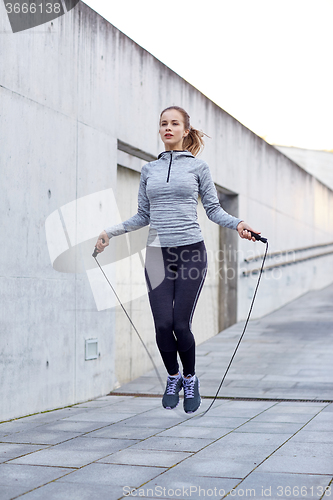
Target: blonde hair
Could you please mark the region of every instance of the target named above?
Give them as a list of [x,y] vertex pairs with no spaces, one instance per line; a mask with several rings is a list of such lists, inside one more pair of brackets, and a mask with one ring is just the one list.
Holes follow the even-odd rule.
[[189,133],[183,140],[183,148],[191,152],[195,156],[204,149],[204,145],[203,136],[205,135],[209,137],[207,134],[194,128],[190,124],[190,117],[186,111],[182,108],[178,106],[171,106],[166,108],[161,112],[160,117],[160,123],[163,114],[165,111],[174,109],[180,112],[183,117],[185,130],[189,129]]

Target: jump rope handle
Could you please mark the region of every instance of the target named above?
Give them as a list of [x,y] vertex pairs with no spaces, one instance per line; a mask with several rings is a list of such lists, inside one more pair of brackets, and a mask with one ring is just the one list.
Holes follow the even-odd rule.
[[267,238],[262,237],[258,234],[253,232],[254,231],[250,231],[252,236],[258,241],[262,241],[263,243],[267,243]]
[[[97,251],[97,247],[95,247],[94,253],[92,255],[95,259],[99,252]],[[101,238],[104,245],[105,241],[104,238]]]

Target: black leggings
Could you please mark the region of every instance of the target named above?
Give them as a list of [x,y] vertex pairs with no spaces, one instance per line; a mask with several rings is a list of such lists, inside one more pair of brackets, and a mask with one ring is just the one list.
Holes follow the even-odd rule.
[[175,375],[179,370],[179,365],[177,359],[177,351],[182,363],[184,376],[195,374],[195,340],[191,328],[193,313],[207,273],[207,255],[204,240],[193,244],[175,247],[146,247],[145,274],[150,304],[155,324],[156,342],[169,375]]

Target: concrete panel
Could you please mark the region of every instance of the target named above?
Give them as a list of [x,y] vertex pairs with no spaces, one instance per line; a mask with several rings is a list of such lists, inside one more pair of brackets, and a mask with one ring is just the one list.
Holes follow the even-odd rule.
[[314,176],[333,190],[333,151],[322,151],[299,148],[274,145],[274,147],[298,164],[302,166],[305,170]]

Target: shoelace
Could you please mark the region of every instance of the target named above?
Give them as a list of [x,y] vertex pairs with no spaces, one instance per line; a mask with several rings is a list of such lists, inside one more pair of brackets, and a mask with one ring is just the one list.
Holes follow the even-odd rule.
[[179,381],[179,377],[177,378],[172,378],[168,377],[167,392],[168,396],[170,394],[175,394],[177,382]]
[[184,394],[186,398],[194,398],[194,392],[195,378],[188,380],[185,377],[184,379]]

